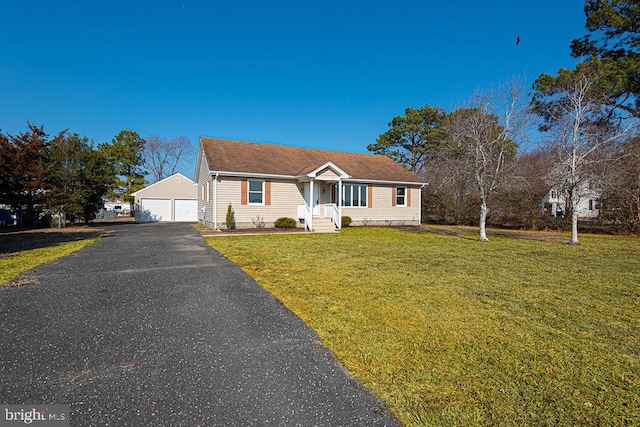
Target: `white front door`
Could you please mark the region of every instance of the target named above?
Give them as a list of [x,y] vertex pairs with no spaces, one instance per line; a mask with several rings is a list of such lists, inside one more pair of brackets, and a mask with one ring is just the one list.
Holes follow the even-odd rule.
[[314,216],[318,216],[320,215],[319,211],[320,199],[320,184],[317,182],[313,182],[313,190],[312,211],[312,215]]
[[308,182],[304,184],[304,199],[307,204],[311,209],[312,216],[319,216],[320,214],[319,210],[320,202],[320,184],[317,182]]

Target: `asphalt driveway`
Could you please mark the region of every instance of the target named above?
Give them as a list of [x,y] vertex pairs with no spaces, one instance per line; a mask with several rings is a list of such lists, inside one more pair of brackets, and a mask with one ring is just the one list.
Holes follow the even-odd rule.
[[0,288],[0,404],[70,404],[71,425],[122,426],[165,425],[169,426],[252,425],[368,425],[399,425],[395,418],[340,366],[309,328],[233,264],[208,247],[188,224],[128,224],[114,226],[115,233],[75,254],[32,271],[41,283],[17,288]]

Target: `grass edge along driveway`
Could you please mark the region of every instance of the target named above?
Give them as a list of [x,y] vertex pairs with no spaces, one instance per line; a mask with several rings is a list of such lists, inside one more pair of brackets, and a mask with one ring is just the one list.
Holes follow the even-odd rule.
[[23,274],[39,266],[69,255],[81,249],[90,244],[97,242],[100,238],[96,237],[82,240],[62,243],[46,247],[22,251],[4,256],[0,260],[0,287],[1,287],[14,280]]
[[207,243],[234,262],[308,324],[354,376],[383,400],[405,425],[631,425],[640,423],[640,242],[639,238],[583,235],[579,246],[495,236],[490,243],[477,243],[475,234],[452,236],[413,230],[387,228],[348,228],[337,234],[268,235],[207,238]]

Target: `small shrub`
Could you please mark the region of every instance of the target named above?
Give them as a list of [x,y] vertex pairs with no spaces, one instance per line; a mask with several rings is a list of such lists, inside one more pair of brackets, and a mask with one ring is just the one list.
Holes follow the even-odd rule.
[[257,229],[261,229],[265,228],[266,223],[265,222],[263,218],[262,219],[259,215],[254,218],[252,218],[252,222]]
[[349,216],[342,216],[341,219],[341,227],[349,227],[352,222],[352,218]]
[[234,213],[232,207],[232,206],[229,202],[226,214],[226,219],[225,223],[226,227],[230,230],[235,228],[235,218]]
[[277,219],[274,223],[275,227],[280,228],[294,228],[297,226],[297,222],[295,219],[287,217],[282,217]]

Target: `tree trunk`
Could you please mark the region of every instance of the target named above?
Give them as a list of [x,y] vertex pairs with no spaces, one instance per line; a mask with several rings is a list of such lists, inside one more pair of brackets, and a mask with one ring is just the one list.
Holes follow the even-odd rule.
[[486,221],[488,209],[487,208],[486,199],[481,197],[481,204],[480,217],[479,226],[480,234],[479,241],[484,242],[488,242],[489,240],[486,234]]
[[572,244],[579,244],[578,237],[578,214],[577,209],[574,208],[572,211],[571,220],[571,239],[569,243]]

